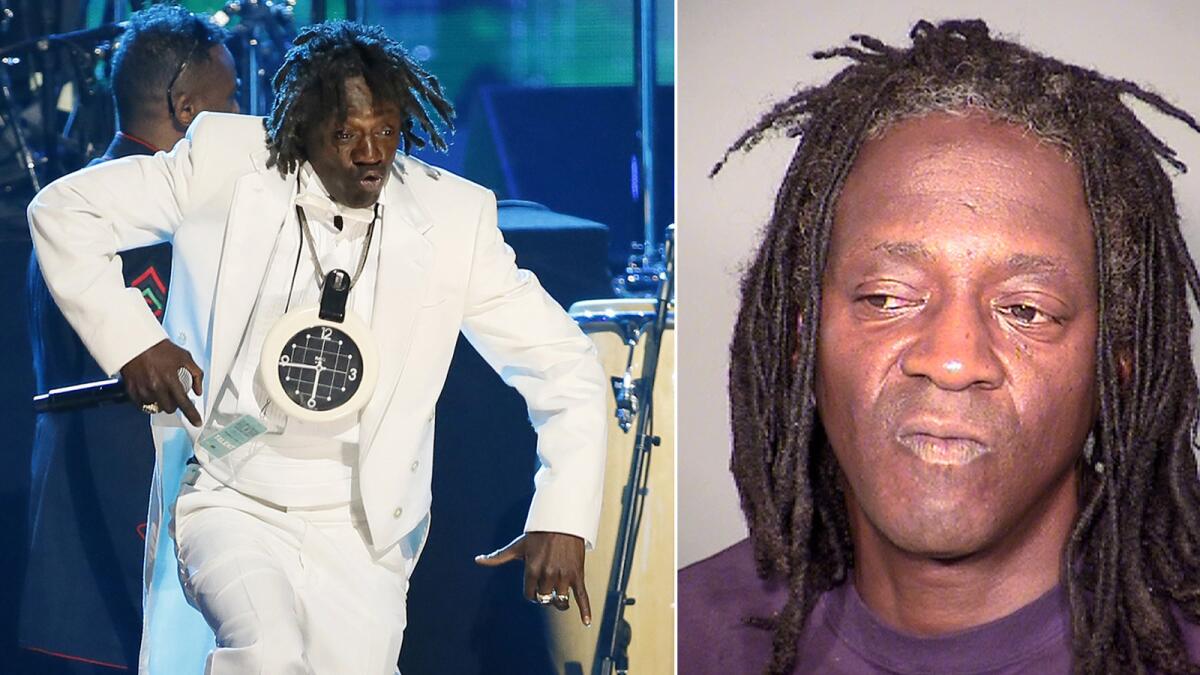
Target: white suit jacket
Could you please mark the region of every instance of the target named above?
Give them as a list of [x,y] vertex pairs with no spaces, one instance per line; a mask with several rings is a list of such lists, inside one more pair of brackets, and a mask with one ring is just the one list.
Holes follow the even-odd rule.
[[[527,402],[541,461],[526,530],[565,532],[594,543],[599,515],[605,447],[605,379],[592,344],[527,271],[519,270],[497,227],[495,200],[490,191],[408,157],[398,156],[387,184],[387,206],[378,234],[381,250],[372,326],[381,350],[379,386],[360,416],[360,493],[374,545],[381,550],[423,527],[430,506],[434,412],[459,331]],[[188,351],[206,374],[199,409],[206,420],[247,325],[275,238],[285,221],[296,179],[267,166],[264,126],[259,117],[206,113],[194,120],[187,136],[169,153],[119,159],[77,172],[46,186],[29,205],[29,219],[37,257],[55,300],[101,367],[111,373],[166,336]],[[173,242],[171,291],[163,325],[158,324],[138,290],[124,288],[117,251],[166,240]],[[162,416],[154,422],[183,424],[194,447],[198,431],[179,416]],[[163,503],[152,503],[148,542],[156,538]],[[171,496],[176,484],[156,488]],[[164,430],[158,430],[160,463]]]

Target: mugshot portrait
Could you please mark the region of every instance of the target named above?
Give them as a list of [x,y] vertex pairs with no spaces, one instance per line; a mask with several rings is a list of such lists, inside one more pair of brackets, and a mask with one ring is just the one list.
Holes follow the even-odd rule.
[[[711,3],[680,7],[680,33],[723,38],[680,41],[680,135],[681,221],[690,225],[682,248],[681,297],[693,299],[703,331],[681,331],[679,420],[680,672],[763,672],[905,672],[905,667],[1021,672],[1033,662],[1051,671],[1130,672],[1144,666],[1170,673],[1196,664],[1194,610],[1183,589],[1196,583],[1189,549],[1196,536],[1196,480],[1191,434],[1196,412],[1190,321],[1199,184],[1174,164],[1200,161],[1198,77],[1191,69],[1197,11],[1179,3],[1150,3],[1133,10],[1091,3],[990,7],[980,3],[849,3],[818,10],[779,2],[727,8]],[[1015,619],[1040,644],[1004,641],[1003,622]],[[964,661],[928,660],[931,645]],[[715,179],[708,173],[737,144]],[[774,572],[772,583],[755,582],[756,573]],[[879,670],[854,669],[855,657]]]

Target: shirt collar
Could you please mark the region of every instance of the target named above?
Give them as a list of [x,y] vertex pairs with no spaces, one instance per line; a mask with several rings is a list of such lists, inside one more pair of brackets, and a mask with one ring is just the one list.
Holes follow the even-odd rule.
[[1036,599],[1006,616],[972,628],[934,637],[918,636],[902,632],[884,623],[865,604],[850,580],[823,594],[818,604],[824,615],[819,621],[827,626],[855,652],[889,672],[900,673],[956,672],[963,673],[999,672],[1056,645],[1056,649],[1070,648],[1070,610],[1065,589],[1060,583]]
[[[318,223],[339,238],[355,238],[363,236],[375,216],[375,206],[378,206],[381,217],[386,199],[386,185],[374,206],[359,208],[348,207],[333,200],[318,175],[307,161],[300,168],[298,177],[299,185],[295,203],[304,207],[306,218],[310,223]],[[336,216],[342,216],[343,229],[339,232],[333,223]]]

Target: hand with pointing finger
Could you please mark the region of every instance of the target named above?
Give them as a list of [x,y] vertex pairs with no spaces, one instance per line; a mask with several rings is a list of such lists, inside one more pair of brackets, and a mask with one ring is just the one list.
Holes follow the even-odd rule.
[[488,567],[495,567],[516,560],[523,560],[525,564],[524,593],[527,599],[538,604],[550,604],[562,611],[569,609],[569,592],[574,591],[582,622],[587,626],[591,626],[591,610],[584,578],[584,542],[582,538],[569,534],[550,532],[529,532],[516,538],[506,546],[486,555],[477,556],[475,560],[477,564]]
[[190,399],[179,376],[180,369],[188,370],[192,378],[192,392],[199,396],[202,392],[203,372],[196,364],[189,353],[165,338],[149,348],[125,364],[120,371],[131,400],[138,405],[154,404],[160,412],[171,413],[180,409],[193,426],[201,426],[201,417]]

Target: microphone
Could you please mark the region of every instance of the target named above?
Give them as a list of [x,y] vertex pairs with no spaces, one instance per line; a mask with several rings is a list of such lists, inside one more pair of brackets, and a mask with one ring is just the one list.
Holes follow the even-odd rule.
[[180,367],[177,372],[177,376],[184,388],[185,392],[192,390],[193,379],[189,371],[185,367]]
[[[117,403],[126,403],[130,401],[122,378],[111,378],[105,380],[90,382],[53,389],[33,397],[34,412],[61,412],[88,408]],[[180,382],[189,392],[192,386],[193,379],[189,371],[181,367],[176,374]]]

